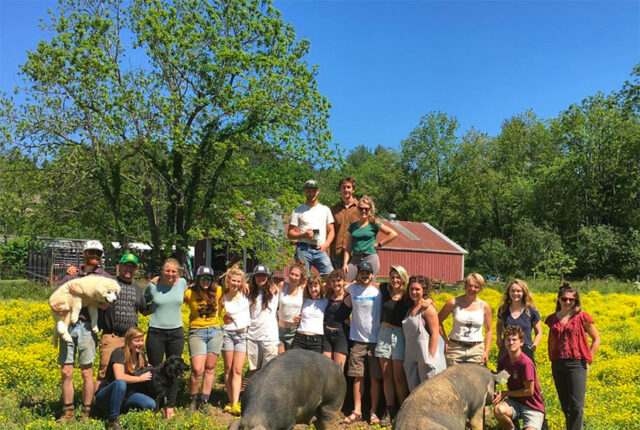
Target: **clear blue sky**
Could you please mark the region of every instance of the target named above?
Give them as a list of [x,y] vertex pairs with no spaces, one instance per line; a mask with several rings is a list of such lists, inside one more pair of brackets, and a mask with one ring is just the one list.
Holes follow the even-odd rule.
[[[442,111],[459,118],[462,132],[472,126],[491,135],[497,134],[504,119],[530,108],[543,118],[553,117],[571,104],[599,91],[609,92],[620,88],[636,63],[640,62],[640,1],[479,1],[457,2],[422,1],[326,1],[274,0],[285,20],[293,24],[298,35],[311,41],[310,63],[319,65],[319,88],[333,105],[330,123],[335,141],[348,149],[360,144],[372,147],[377,145],[394,146],[407,136],[422,115],[430,111]],[[26,0],[0,0],[0,90],[10,91],[17,81],[18,64],[25,62],[26,50],[34,47],[44,36],[37,26],[39,17],[44,17],[47,7],[55,7],[56,1]]]

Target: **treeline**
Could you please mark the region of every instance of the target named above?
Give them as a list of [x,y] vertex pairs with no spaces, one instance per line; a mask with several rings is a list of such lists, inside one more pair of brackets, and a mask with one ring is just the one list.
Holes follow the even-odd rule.
[[426,221],[437,227],[470,252],[466,265],[490,274],[530,276],[534,275],[607,276],[634,279],[640,274],[640,123],[638,115],[640,106],[640,67],[636,67],[630,80],[612,94],[597,94],[569,107],[555,118],[541,120],[530,110],[505,120],[498,135],[492,137],[473,129],[462,132],[455,117],[439,112],[427,113],[404,140],[394,147],[356,148],[347,155],[341,167],[324,175],[326,186],[333,186],[339,176],[350,175],[358,179],[358,192],[374,195],[381,213],[394,213],[399,220]]

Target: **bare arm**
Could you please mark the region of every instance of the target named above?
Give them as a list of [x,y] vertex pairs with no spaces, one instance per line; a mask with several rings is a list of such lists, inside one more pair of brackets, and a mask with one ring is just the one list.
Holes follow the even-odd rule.
[[520,389],[511,391],[503,391],[499,392],[492,402],[494,405],[505,399],[507,397],[525,397],[532,396],[534,392],[534,380],[529,381],[527,380],[523,383],[524,387]]
[[542,321],[538,320],[534,325],[533,327],[535,335],[532,344],[533,349],[535,350],[541,341],[542,337]]
[[347,232],[345,244],[343,254],[343,267],[342,267],[345,274],[345,276],[347,272],[347,268],[350,257],[352,241],[352,237],[350,232]]
[[485,341],[485,349],[483,357],[484,364],[486,365],[488,361],[489,357],[489,353],[491,345],[493,335],[492,322],[492,313],[491,308],[488,303],[485,303],[483,308],[484,314]]
[[113,371],[115,379],[121,379],[128,383],[136,383],[140,382],[149,381],[152,376],[151,372],[147,372],[143,373],[139,376],[130,375],[125,373],[124,364],[120,363],[113,363]]
[[452,312],[455,306],[455,298],[448,300],[438,314],[438,318],[440,327],[440,333],[444,340],[446,345],[448,342],[448,338],[443,326],[444,321]]
[[439,335],[439,322],[438,315],[436,311],[435,306],[429,306],[423,313],[422,315],[431,334],[429,341],[429,353],[431,356],[435,356],[437,352],[438,343]]
[[592,357],[594,357],[599,347],[601,340],[598,332],[594,324],[588,322],[584,324],[585,330],[591,339],[592,341],[590,348],[591,353]]
[[375,248],[378,249],[378,244],[383,247],[387,245],[394,240],[397,236],[397,232],[394,230],[383,224],[382,223],[379,229],[381,231],[385,234],[385,238],[374,245]]
[[502,319],[498,316],[496,324],[496,344],[499,352],[502,349],[503,343],[502,335],[504,331],[504,324]]

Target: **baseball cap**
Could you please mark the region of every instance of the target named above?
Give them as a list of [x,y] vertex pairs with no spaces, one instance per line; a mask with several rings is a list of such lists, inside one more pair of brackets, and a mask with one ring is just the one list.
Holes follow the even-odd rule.
[[358,272],[363,271],[367,271],[371,273],[373,273],[373,269],[370,263],[366,262],[361,262],[358,266]]
[[269,270],[265,265],[259,264],[254,269],[253,275],[254,274],[261,274],[270,275]]
[[127,253],[122,256],[120,260],[120,264],[130,263],[134,263],[137,266],[139,262],[138,258],[133,254],[131,253]]
[[318,184],[316,180],[312,179],[307,179],[304,184],[304,188],[318,188]]
[[197,271],[196,277],[204,276],[208,276],[206,275],[213,276],[214,276],[214,272],[212,268],[208,266],[200,266]]
[[101,252],[104,252],[103,246],[100,241],[96,240],[90,240],[85,243],[83,248],[83,252],[89,250],[97,250]]

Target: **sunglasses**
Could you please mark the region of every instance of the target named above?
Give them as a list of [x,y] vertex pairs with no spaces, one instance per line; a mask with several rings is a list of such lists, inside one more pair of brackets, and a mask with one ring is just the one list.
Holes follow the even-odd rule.
[[426,278],[424,276],[420,275],[414,275],[409,278],[409,282],[411,283],[416,282],[421,283],[425,282]]
[[561,297],[559,300],[562,302],[567,303],[575,302],[575,298]]
[[358,207],[358,210],[362,212],[369,212],[370,210],[370,208],[368,207]]
[[207,275],[203,276],[200,276],[199,279],[205,281],[211,281],[213,280],[213,276]]

